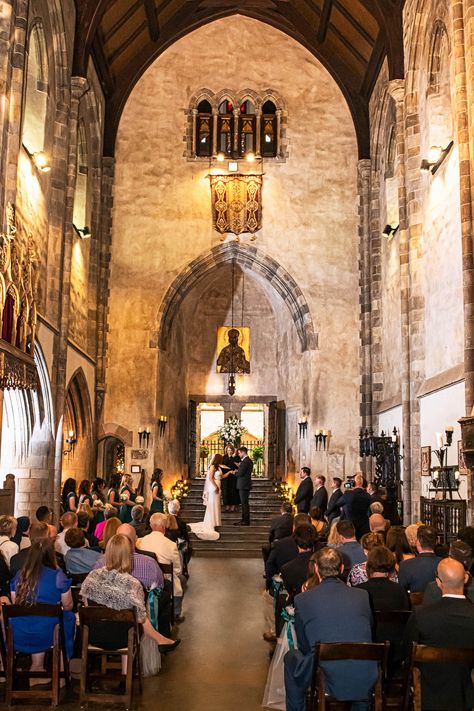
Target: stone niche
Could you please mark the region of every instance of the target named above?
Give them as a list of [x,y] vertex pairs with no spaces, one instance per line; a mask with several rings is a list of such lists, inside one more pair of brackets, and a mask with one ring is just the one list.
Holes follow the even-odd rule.
[[[104,418],[136,432],[138,426],[155,423],[161,413],[170,417],[165,437],[154,437],[155,464],[164,467],[170,480],[185,470],[186,403],[191,392],[226,392],[222,377],[215,373],[216,326],[229,323],[230,269],[218,270],[186,296],[171,328],[166,350],[159,350],[160,305],[174,279],[195,259],[220,244],[220,236],[212,229],[208,164],[185,160],[186,111],[191,97],[202,86],[214,92],[227,88],[273,89],[286,103],[288,156],[285,163],[264,161],[263,228],[252,243],[243,235],[242,248],[256,247],[292,275],[307,302],[318,339],[318,348],[303,352],[288,306],[269,281],[253,273],[246,276],[246,317],[252,329],[253,373],[243,381],[249,394],[275,394],[288,408],[310,415],[309,437],[316,425],[332,430],[332,446],[350,472],[356,467],[359,419],[359,353],[356,185],[357,145],[349,110],[335,82],[313,56],[292,39],[261,22],[236,15],[212,23],[187,35],[165,51],[138,81],[124,109],[117,138],[110,291],[107,384]],[[292,425],[287,434],[288,472],[301,464],[296,430]],[[314,439],[304,458],[311,465],[314,454]]]

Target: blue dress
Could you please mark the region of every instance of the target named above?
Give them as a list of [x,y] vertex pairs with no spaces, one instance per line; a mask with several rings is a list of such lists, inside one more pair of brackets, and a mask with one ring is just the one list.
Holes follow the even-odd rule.
[[[45,651],[52,645],[54,628],[58,621],[58,618],[34,617],[13,617],[10,621],[13,631],[14,646],[15,650],[25,653],[31,654]],[[37,603],[52,604],[57,604],[61,602],[61,595],[69,590],[71,586],[71,581],[61,569],[54,569],[43,566],[40,573],[37,591]],[[73,651],[75,624],[75,614],[71,611],[63,611],[65,640],[67,657],[71,658]],[[10,583],[11,591],[15,592],[20,580],[21,570]]]

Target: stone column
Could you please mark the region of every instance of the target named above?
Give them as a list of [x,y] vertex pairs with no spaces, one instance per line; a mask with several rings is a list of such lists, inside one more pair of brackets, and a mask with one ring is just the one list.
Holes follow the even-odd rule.
[[278,157],[282,157],[282,152],[281,129],[281,110],[277,108],[276,113],[276,156]]
[[[73,219],[73,211],[77,172],[77,138],[79,103],[80,99],[88,87],[87,79],[80,77],[71,77],[71,94],[68,129],[68,150],[66,200],[64,208],[64,225],[60,265],[62,287],[59,306],[59,332],[55,340],[54,355],[54,410],[56,414],[56,425],[64,410],[67,383],[66,381],[67,349],[69,330],[71,265],[72,245],[74,236]],[[55,473],[54,500],[54,511],[56,518],[59,514],[60,504],[61,467],[56,464]]]
[[403,452],[403,493],[404,517],[406,524],[411,522],[412,497],[411,476],[412,467],[411,444],[411,413],[412,409],[411,396],[410,351],[410,279],[409,248],[409,234],[407,216],[406,172],[405,163],[406,155],[405,132],[405,83],[403,79],[389,81],[388,90],[395,103],[396,117],[395,132],[398,160],[398,176],[399,229],[398,233],[399,245],[400,273],[401,305],[401,344],[402,348],[400,370],[402,405]]
[[[197,109],[192,109],[192,136],[191,155],[193,156],[197,154],[197,119],[198,113]],[[212,141],[212,136],[211,139]]]
[[[14,29],[15,16],[13,6],[13,0],[6,0],[2,5],[2,12],[0,15],[0,88],[3,99],[0,103],[0,164],[1,168],[0,173],[5,176],[6,174],[6,148],[8,140],[9,122],[9,100],[11,85],[13,67],[12,58],[12,51],[15,45],[14,36]],[[0,188],[0,207],[6,205],[5,196],[5,186],[4,181],[1,181]],[[2,208],[2,215],[0,221],[0,228],[4,222],[4,211]]]

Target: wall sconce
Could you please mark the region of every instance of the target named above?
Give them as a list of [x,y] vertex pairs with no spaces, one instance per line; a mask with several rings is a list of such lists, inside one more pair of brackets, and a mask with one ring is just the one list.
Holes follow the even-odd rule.
[[167,416],[161,415],[158,422],[159,428],[159,432],[160,436],[163,436],[165,432],[167,421]]
[[384,229],[382,233],[382,237],[392,238],[397,232],[399,228],[399,224],[394,227],[392,225],[388,224],[387,224]]
[[30,152],[27,147],[23,145],[24,148],[31,161],[32,160],[36,167],[40,172],[46,173],[51,171],[51,167],[48,156],[45,152],[41,151],[33,153]]
[[321,452],[321,450],[326,451],[329,442],[330,432],[329,430],[321,429],[323,430],[317,429],[314,436],[315,436],[316,450]]
[[423,159],[419,168],[423,171],[430,171],[434,175],[437,171],[447,156],[454,145],[454,141],[451,141],[444,149],[439,146],[432,146],[429,151],[427,159]]
[[149,445],[150,433],[150,429],[149,427],[145,428],[139,427],[138,430],[139,443],[139,447],[145,446],[147,449]]
[[298,419],[299,435],[300,439],[306,437],[308,425],[308,421],[307,417],[303,417]]
[[[435,436],[436,438],[437,447],[434,451],[439,461],[440,467],[447,465],[447,452],[448,448],[452,445],[453,434],[454,428],[451,426],[445,426],[445,439],[442,433],[437,432]],[[446,456],[446,462],[444,461]]]
[[69,455],[70,454],[74,455],[74,450],[77,440],[74,435],[74,431],[70,430],[68,434],[68,436],[65,441],[69,446],[69,448],[64,450],[63,454],[65,455]]
[[252,152],[248,152],[245,157],[248,162],[254,162],[255,160],[255,154]]
[[91,233],[90,229],[86,226],[83,227],[85,228],[78,228],[74,223],[73,225],[75,230],[78,234],[81,239],[87,239],[91,237]]

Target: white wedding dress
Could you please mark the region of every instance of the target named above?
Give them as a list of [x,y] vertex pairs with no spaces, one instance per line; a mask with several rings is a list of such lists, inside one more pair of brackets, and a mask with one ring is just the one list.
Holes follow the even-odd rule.
[[205,540],[218,540],[220,536],[219,532],[215,530],[217,526],[221,526],[221,471],[217,468],[214,473],[214,480],[220,491],[216,491],[215,486],[210,477],[210,467],[207,474],[203,492],[203,500],[206,506],[205,519],[201,522],[188,524],[191,530],[198,538]]

